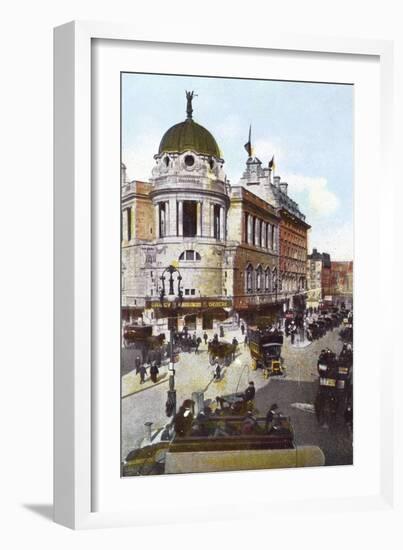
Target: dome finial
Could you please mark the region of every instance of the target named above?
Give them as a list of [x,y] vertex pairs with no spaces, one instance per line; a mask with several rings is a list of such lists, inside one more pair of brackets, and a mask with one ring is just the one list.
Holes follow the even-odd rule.
[[193,92],[195,91],[186,91],[187,105],[187,117],[188,119],[192,119],[193,108],[192,107],[192,98],[198,95]]

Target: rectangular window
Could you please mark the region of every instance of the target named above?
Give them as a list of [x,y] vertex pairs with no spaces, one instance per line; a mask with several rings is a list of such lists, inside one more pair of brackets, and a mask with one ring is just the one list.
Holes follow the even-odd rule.
[[132,219],[131,212],[132,211],[131,207],[130,207],[126,209],[126,218],[127,240],[130,241],[131,239],[131,217]]
[[255,245],[256,243],[255,239],[256,233],[256,219],[257,218],[253,217],[252,226],[252,235],[251,244]]
[[191,289],[190,293],[191,295],[195,295],[195,289]]
[[220,239],[220,206],[218,205],[214,205],[213,212],[213,222],[214,234],[214,238],[219,239]]
[[162,202],[163,203],[159,203],[159,237],[165,237],[166,235],[166,203]]
[[183,237],[195,237],[197,233],[197,201],[183,201]]
[[185,289],[185,295],[189,295],[189,289]]

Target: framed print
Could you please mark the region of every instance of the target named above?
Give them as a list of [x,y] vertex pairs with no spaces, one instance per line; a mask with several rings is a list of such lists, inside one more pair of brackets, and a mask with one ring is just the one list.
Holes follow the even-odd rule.
[[[374,510],[391,507],[393,491],[393,437],[384,420],[394,412],[389,396],[393,376],[382,377],[383,362],[394,363],[382,340],[368,340],[373,308],[387,308],[387,275],[381,265],[393,245],[380,240],[390,222],[376,199],[379,180],[387,181],[390,161],[392,50],[389,42],[272,36],[261,41],[249,37],[231,45],[211,37],[210,44],[166,36],[155,40],[126,26],[74,22],[55,29],[55,520],[73,528],[201,520],[263,517],[274,503],[283,503],[291,513],[309,498],[311,508]],[[393,203],[393,185],[384,188]],[[254,504],[249,510],[240,504],[247,499]]]

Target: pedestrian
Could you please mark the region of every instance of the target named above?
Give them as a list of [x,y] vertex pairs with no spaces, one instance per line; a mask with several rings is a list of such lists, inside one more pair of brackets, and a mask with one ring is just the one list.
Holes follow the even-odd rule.
[[136,374],[138,374],[140,370],[141,364],[141,360],[139,356],[136,356],[135,360],[135,364]]
[[245,335],[244,342],[244,347],[247,347],[248,343],[248,337],[249,336]]
[[183,437],[187,435],[191,430],[192,425],[194,416],[193,413],[193,409],[194,401],[187,399],[189,400],[185,400],[175,416],[174,421],[174,426],[175,432],[179,437]]
[[245,327],[243,323],[242,322],[240,329],[241,327],[241,332],[243,336],[245,332]]
[[235,336],[232,341],[232,347],[233,345],[232,352],[232,361],[236,360],[235,359],[237,349],[238,345],[238,342]]
[[296,328],[294,321],[292,321],[290,328],[291,344],[293,345],[295,340],[295,336]]
[[224,329],[223,325],[220,325],[220,337],[223,338],[224,336]]
[[254,382],[252,381],[250,381],[247,388],[241,396],[244,401],[251,401],[254,399],[255,395],[255,391]]
[[215,367],[215,370],[214,377],[216,381],[220,380],[221,376],[221,368],[217,360]]
[[139,370],[140,380],[140,384],[143,384],[145,381],[146,374],[147,372],[146,368],[144,364],[142,364]]
[[199,349],[199,347],[202,341],[200,337],[198,337],[196,341],[195,353],[197,354]]
[[205,332],[204,331],[203,337],[205,344],[206,345],[207,345],[208,337],[207,333]]
[[352,431],[353,427],[353,409],[351,405],[352,404],[348,404],[344,412],[344,417],[345,423],[350,433]]
[[155,362],[153,362],[150,368],[150,376],[153,383],[156,383],[158,379],[159,370]]

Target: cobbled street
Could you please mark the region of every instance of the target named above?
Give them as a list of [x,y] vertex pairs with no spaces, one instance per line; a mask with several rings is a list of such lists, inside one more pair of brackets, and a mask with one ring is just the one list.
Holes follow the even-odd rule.
[[[181,353],[176,368],[175,382],[178,406],[195,391],[204,391],[204,401],[213,400],[218,396],[245,390],[250,380],[254,381],[256,390],[255,403],[260,415],[265,415],[271,404],[275,402],[283,413],[291,417],[295,434],[295,442],[299,445],[311,444],[319,446],[324,452],[327,465],[353,464],[352,436],[341,418],[328,428],[319,426],[313,408],[318,383],[316,364],[321,349],[328,347],[338,354],[343,344],[339,337],[340,329],[334,329],[318,340],[302,348],[291,346],[289,337],[285,341],[282,353],[286,370],[285,377],[265,379],[262,370],[253,371],[250,367],[251,361],[249,350],[243,343],[243,337],[239,331],[227,330],[224,339],[230,342],[235,335],[240,343],[236,357],[229,367],[223,369],[223,377],[219,382],[213,381],[213,367],[209,364],[207,348],[203,342],[198,353]],[[165,415],[165,408],[168,386],[168,372],[166,366],[161,368],[156,385],[148,379],[144,385],[139,385],[139,378],[126,362],[122,368],[122,458],[126,457],[129,451],[138,446],[144,434],[144,422],[153,422],[153,430],[164,426],[169,420]],[[208,331],[209,338],[213,336],[214,331]]]

